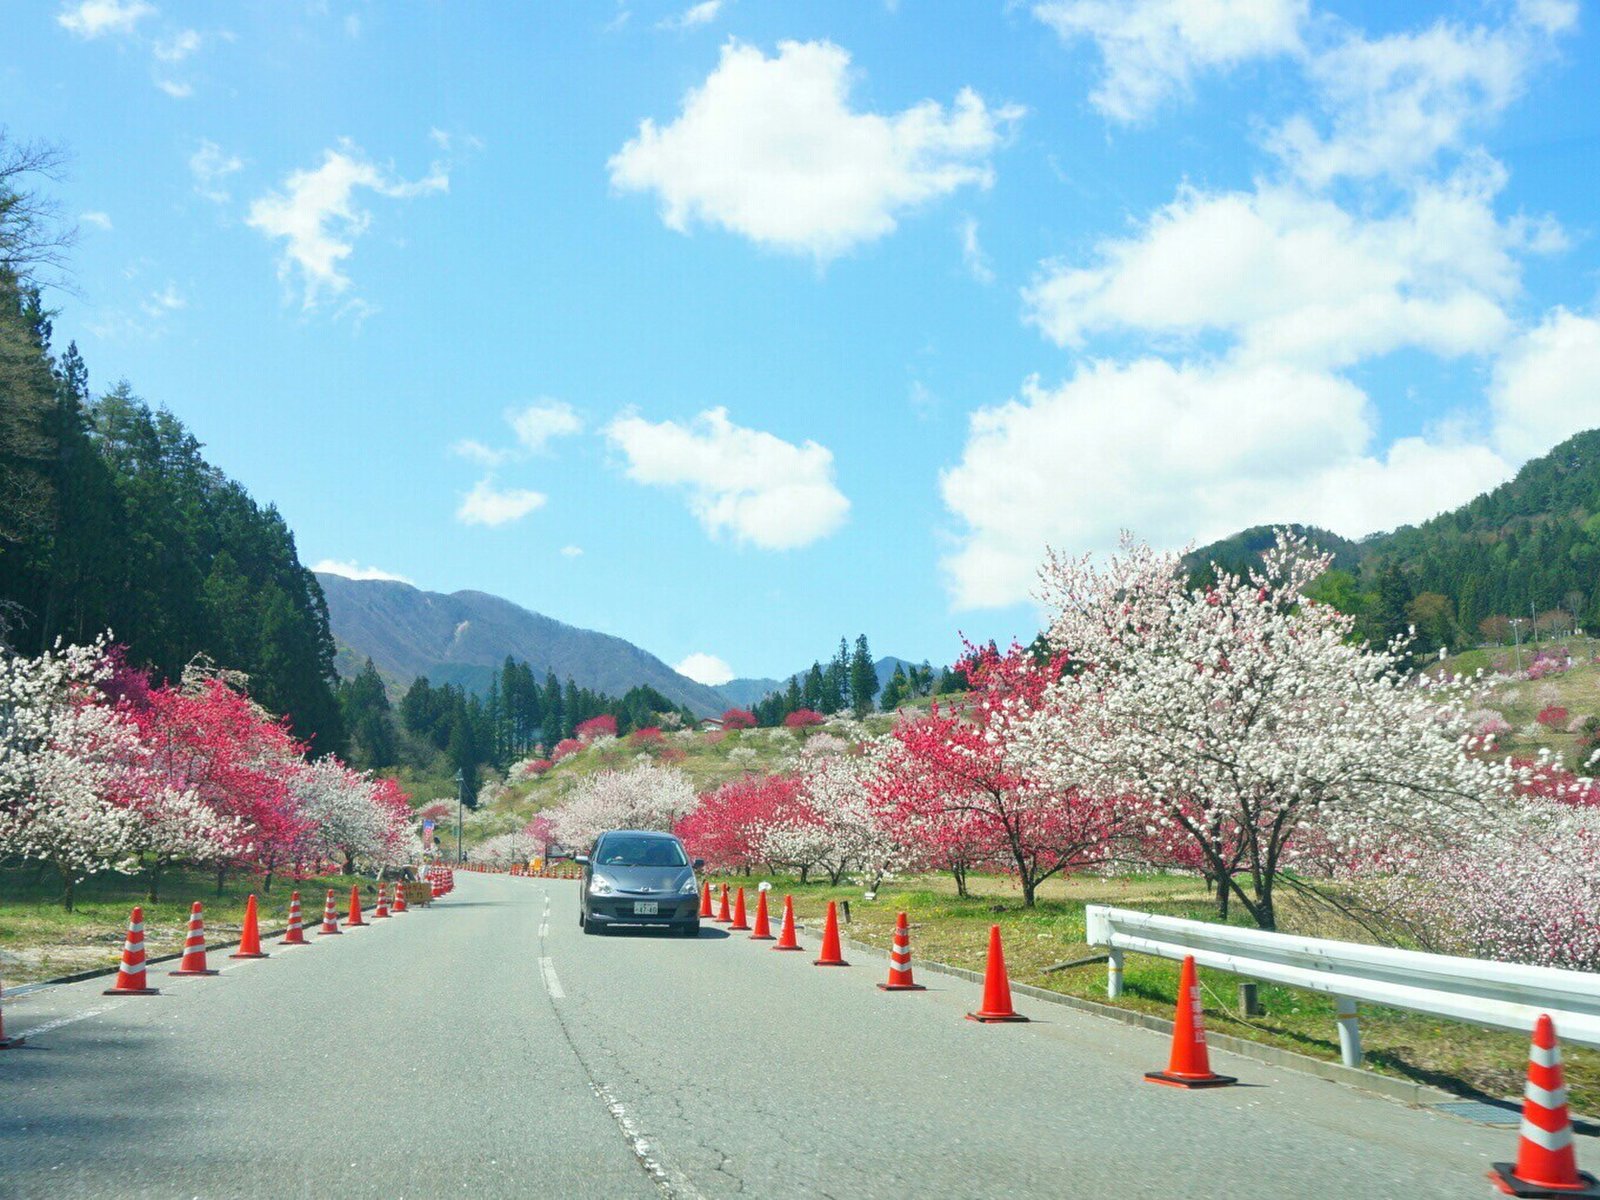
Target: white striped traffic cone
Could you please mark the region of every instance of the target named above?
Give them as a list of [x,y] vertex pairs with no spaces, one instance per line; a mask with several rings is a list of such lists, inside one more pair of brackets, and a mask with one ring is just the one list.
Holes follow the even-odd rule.
[[201,901],[194,901],[192,906],[183,954],[179,968],[168,973],[174,976],[202,976],[219,974],[217,970],[208,968]]
[[304,935],[300,895],[298,891],[293,891],[291,895],[289,910],[288,925],[285,936],[279,945],[284,946],[306,945],[310,944]]
[[386,900],[384,883],[380,881],[377,886],[377,896],[376,907],[373,913],[373,919],[388,918],[390,914]]
[[327,889],[324,914],[319,936],[343,934],[338,925],[338,920],[334,902],[334,889]]
[[1551,1017],[1541,1013],[1533,1030],[1517,1159],[1516,1164],[1495,1163],[1488,1177],[1504,1194],[1520,1197],[1562,1196],[1600,1197],[1600,1188],[1594,1176],[1577,1169],[1559,1046]]
[[135,906],[131,912],[121,963],[114,986],[102,993],[106,995],[159,995],[159,989],[148,987],[146,975],[143,916],[142,907]]
[[926,990],[923,986],[915,983],[912,971],[907,913],[901,911],[898,916],[891,947],[888,981],[877,985],[880,990],[893,991]]

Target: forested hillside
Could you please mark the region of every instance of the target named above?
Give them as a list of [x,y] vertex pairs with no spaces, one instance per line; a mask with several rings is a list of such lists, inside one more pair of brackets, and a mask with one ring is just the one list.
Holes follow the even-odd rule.
[[[1319,597],[1359,616],[1361,631],[1371,638],[1386,639],[1415,627],[1419,654],[1430,654],[1440,648],[1564,633],[1576,626],[1600,626],[1600,429],[1578,434],[1523,467],[1512,480],[1464,505],[1423,523],[1351,542],[1325,530],[1296,527],[1336,560],[1315,591]],[[1199,549],[1190,558],[1197,580],[1204,581],[1211,561],[1237,571],[1270,531],[1263,526]]]
[[269,710],[289,716],[294,733],[321,755],[340,750],[346,738],[334,693],[333,648],[322,590],[298,560],[293,535],[275,508],[261,506],[201,454],[201,444],[170,412],[146,404],[124,382],[97,399],[89,394],[87,368],[73,343],[57,355],[52,346],[52,323],[39,292],[9,267],[0,266],[0,641],[25,654],[34,654],[58,639],[84,644],[109,629],[132,663],[151,668],[157,680],[174,679],[197,654],[249,675],[252,696]]

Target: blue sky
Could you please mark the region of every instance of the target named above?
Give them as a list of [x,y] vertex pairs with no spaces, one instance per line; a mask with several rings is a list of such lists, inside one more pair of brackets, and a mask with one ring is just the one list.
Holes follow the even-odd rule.
[[393,574],[433,590],[484,589],[569,622],[619,634],[702,676],[784,674],[862,630],[878,652],[947,662],[969,637],[1032,636],[1031,578],[1047,544],[1069,554],[1104,552],[1125,528],[1163,547],[1207,540],[1257,522],[1309,519],[1355,537],[1462,503],[1575,430],[1600,425],[1600,36],[1595,12],[1564,0],[1393,5],[1266,0],[951,2],[428,4],[0,0],[0,114],[13,138],[59,140],[75,159],[57,194],[81,231],[56,330],[81,346],[97,388],[123,378],[189,424],[216,463],[286,514],[306,561]]

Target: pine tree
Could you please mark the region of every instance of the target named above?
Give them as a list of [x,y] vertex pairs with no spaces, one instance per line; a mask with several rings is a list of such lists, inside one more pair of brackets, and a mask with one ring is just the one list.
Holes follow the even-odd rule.
[[858,717],[863,716],[873,708],[873,700],[880,688],[879,682],[866,635],[862,634],[857,637],[854,651],[849,661],[848,683],[852,708]]

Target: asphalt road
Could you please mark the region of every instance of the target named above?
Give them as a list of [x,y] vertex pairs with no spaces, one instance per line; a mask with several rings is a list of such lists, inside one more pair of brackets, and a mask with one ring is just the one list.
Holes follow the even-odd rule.
[[[1245,1198],[1490,1196],[1485,1167],[1514,1153],[1514,1130],[1486,1128],[1223,1054],[1213,1064],[1250,1085],[1194,1094],[1145,1084],[1142,1071],[1165,1064],[1165,1038],[1052,1005],[1020,1001],[1031,1024],[983,1026],[962,1019],[979,998],[976,985],[925,973],[926,993],[882,994],[883,959],[862,956],[851,969],[814,969],[811,954],[781,954],[715,927],[694,941],[653,934],[584,937],[576,924],[577,883],[459,874],[457,891],[438,906],[238,965],[211,979],[170,979],[153,967],[158,998],[103,998],[104,978],[7,1000],[6,1033],[29,1037],[27,1047],[0,1053],[0,1197],[311,1196],[895,1197],[1176,1196]],[[1597,1168],[1597,1139],[1581,1137],[1579,1164]]]

